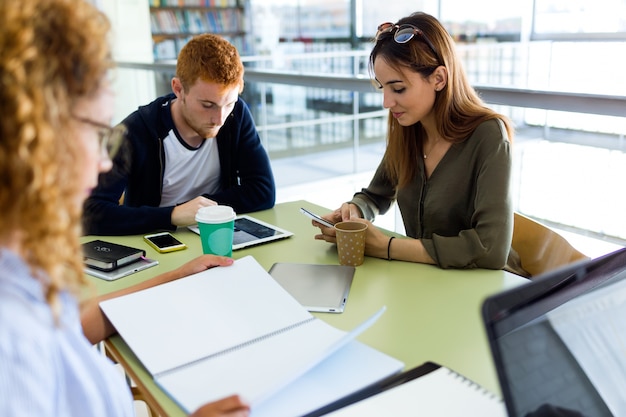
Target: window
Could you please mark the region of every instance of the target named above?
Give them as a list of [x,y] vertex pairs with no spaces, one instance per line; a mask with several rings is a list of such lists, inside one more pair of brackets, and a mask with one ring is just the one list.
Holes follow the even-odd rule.
[[[285,41],[318,41],[335,38],[350,38],[350,0],[275,0],[271,2],[264,0],[251,0],[252,16],[263,16],[270,15],[274,17],[279,27],[278,36]],[[257,26],[257,23],[253,19],[253,24]]]
[[603,38],[626,38],[626,0],[596,0],[592,1],[572,0],[535,0],[533,38],[540,39],[554,39],[559,37],[580,38],[590,39],[590,35],[601,35],[594,37]]
[[501,41],[519,41],[522,29],[522,19],[528,6],[528,1],[519,1],[513,2],[497,0],[478,0],[471,2],[463,2],[456,0],[440,0],[440,20],[446,27],[451,35],[462,41],[474,41],[483,38],[495,39]]

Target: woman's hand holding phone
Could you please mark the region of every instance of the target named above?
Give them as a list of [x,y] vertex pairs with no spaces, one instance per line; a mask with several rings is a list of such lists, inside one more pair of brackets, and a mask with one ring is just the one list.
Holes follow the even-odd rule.
[[334,227],[334,223],[329,220],[322,217],[304,208],[300,208],[300,212],[312,219],[316,222],[324,226],[329,228],[333,228]]

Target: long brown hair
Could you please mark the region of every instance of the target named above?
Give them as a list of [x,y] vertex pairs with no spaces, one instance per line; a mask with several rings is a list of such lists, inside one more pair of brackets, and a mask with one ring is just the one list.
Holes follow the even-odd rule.
[[[369,65],[372,74],[375,59],[384,59],[387,64],[399,70],[407,69],[418,73],[427,78],[441,65],[447,69],[448,77],[445,87],[437,93],[434,104],[434,112],[438,133],[446,140],[452,142],[463,142],[484,120],[499,119],[504,122],[510,141],[514,133],[512,125],[506,116],[497,113],[486,106],[470,84],[455,50],[454,41],[437,19],[423,12],[417,12],[397,21],[397,25],[408,24],[420,29],[427,41],[418,34],[407,43],[400,44],[394,41],[394,31],[381,34],[376,41],[370,56]],[[406,185],[415,177],[417,168],[416,160],[422,152],[425,132],[420,122],[411,126],[401,126],[390,114],[388,120],[388,143],[384,158],[384,165],[390,179],[402,187]],[[428,45],[428,40],[433,48]]]
[[0,239],[18,241],[20,254],[30,266],[34,274],[44,285],[48,302],[55,310],[58,292],[65,289],[77,289],[85,281],[82,269],[82,253],[79,240],[81,208],[79,197],[82,193],[78,161],[83,158],[79,141],[72,133],[71,114],[78,100],[91,97],[99,90],[112,64],[107,37],[109,23],[105,16],[90,4],[82,0],[0,0],[0,164]]

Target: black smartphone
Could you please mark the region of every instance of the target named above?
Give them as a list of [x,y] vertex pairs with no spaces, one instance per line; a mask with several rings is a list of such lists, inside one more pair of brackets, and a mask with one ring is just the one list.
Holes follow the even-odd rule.
[[173,235],[168,232],[162,232],[160,233],[152,234],[144,236],[144,240],[151,246],[159,252],[164,253],[180,250],[187,249],[187,245],[175,238]]
[[308,210],[304,208],[300,208],[300,212],[314,220],[319,223],[327,227],[334,227],[334,223],[328,220],[323,218],[317,214],[313,213]]

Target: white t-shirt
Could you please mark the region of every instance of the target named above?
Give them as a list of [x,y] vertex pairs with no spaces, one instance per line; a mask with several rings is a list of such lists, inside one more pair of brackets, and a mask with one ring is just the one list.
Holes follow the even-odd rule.
[[164,141],[165,159],[165,169],[160,207],[172,206],[183,203],[203,194],[211,194],[220,190],[220,163],[217,142],[216,138],[205,139],[198,148],[192,148],[177,137],[174,131],[170,130]]

